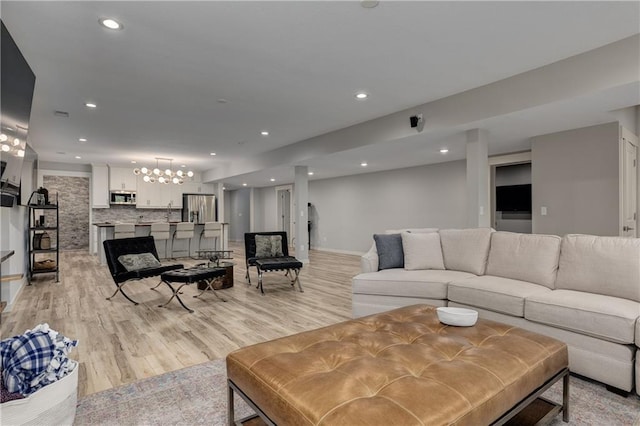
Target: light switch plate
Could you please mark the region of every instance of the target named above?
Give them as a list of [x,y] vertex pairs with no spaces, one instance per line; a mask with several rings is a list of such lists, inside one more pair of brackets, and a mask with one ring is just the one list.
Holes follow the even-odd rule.
[[541,207],[541,214],[542,216],[546,216],[547,214],[547,207],[543,207],[545,206]]

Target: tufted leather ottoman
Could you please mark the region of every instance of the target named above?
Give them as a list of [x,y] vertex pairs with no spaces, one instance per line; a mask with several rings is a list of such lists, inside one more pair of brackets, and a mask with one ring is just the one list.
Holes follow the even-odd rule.
[[568,422],[568,357],[566,344],[554,339],[514,327],[482,319],[473,327],[451,327],[439,323],[434,306],[414,305],[243,348],[228,355],[226,360],[229,383],[229,424],[234,424],[233,395],[236,391],[259,413],[265,422],[286,425],[391,425],[426,425],[457,424],[480,425],[506,421],[560,378],[564,377],[565,393],[564,420]]

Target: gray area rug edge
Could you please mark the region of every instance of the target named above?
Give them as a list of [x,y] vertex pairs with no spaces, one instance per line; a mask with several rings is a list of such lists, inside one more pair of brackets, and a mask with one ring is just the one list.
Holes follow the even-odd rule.
[[[144,379],[122,386],[88,395],[78,401],[75,425],[147,424],[190,424],[227,425],[227,388],[225,359],[217,359],[157,376]],[[602,384],[572,376],[570,380],[570,425],[640,425],[640,398],[634,393],[625,398],[607,391]],[[546,398],[559,403],[562,399],[562,384],[558,383],[544,394]],[[236,417],[240,418],[249,415],[253,411],[237,396],[235,402]],[[555,426],[566,425],[558,415],[551,424]]]

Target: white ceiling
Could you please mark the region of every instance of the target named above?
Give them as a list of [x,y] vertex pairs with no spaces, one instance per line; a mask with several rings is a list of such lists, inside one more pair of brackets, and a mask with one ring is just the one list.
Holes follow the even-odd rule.
[[[640,32],[640,2],[384,2],[374,9],[361,8],[358,1],[326,2],[29,2],[2,1],[2,19],[37,76],[30,128],[30,142],[42,160],[75,163],[105,163],[130,166],[130,160],[152,164],[154,157],[166,157],[203,172],[254,155],[513,76],[616,41]],[[305,161],[315,173],[315,179],[465,158],[462,129],[450,128],[385,144],[376,144]],[[612,120],[607,111],[633,105],[625,93],[610,93],[599,97],[556,103],[523,112],[515,112],[481,123],[492,133],[491,153],[527,150],[530,136]],[[225,179],[231,188],[246,181],[252,186],[272,185],[268,177],[276,177],[276,183],[291,182],[294,174],[289,164],[273,169]],[[98,17],[114,17],[125,25],[122,31],[109,31],[98,25]],[[356,101],[353,95],[360,89],[372,94],[367,101]],[[54,117],[55,109],[70,112],[70,118]],[[99,104],[94,111],[83,107],[88,100]],[[446,157],[438,152],[440,145],[451,149]],[[258,133],[265,128],[272,133],[266,138]],[[361,160],[370,163],[366,170],[359,166]]]

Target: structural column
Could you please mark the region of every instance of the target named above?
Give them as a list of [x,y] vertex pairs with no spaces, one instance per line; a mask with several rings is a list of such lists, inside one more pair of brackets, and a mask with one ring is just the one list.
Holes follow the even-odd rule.
[[[217,211],[217,221],[222,223],[226,222],[225,217],[225,201],[224,182],[218,182],[214,184],[214,194],[216,195]],[[230,225],[223,225],[222,245],[221,249],[226,250],[228,247]]]
[[466,175],[467,197],[467,225],[472,228],[479,227],[490,227],[489,196],[489,174],[488,151],[488,134],[486,130],[480,129],[471,129],[466,132]]
[[295,166],[294,189],[294,201],[295,209],[293,219],[295,222],[295,255],[297,259],[304,263],[309,262],[308,249],[308,170],[308,166]]

